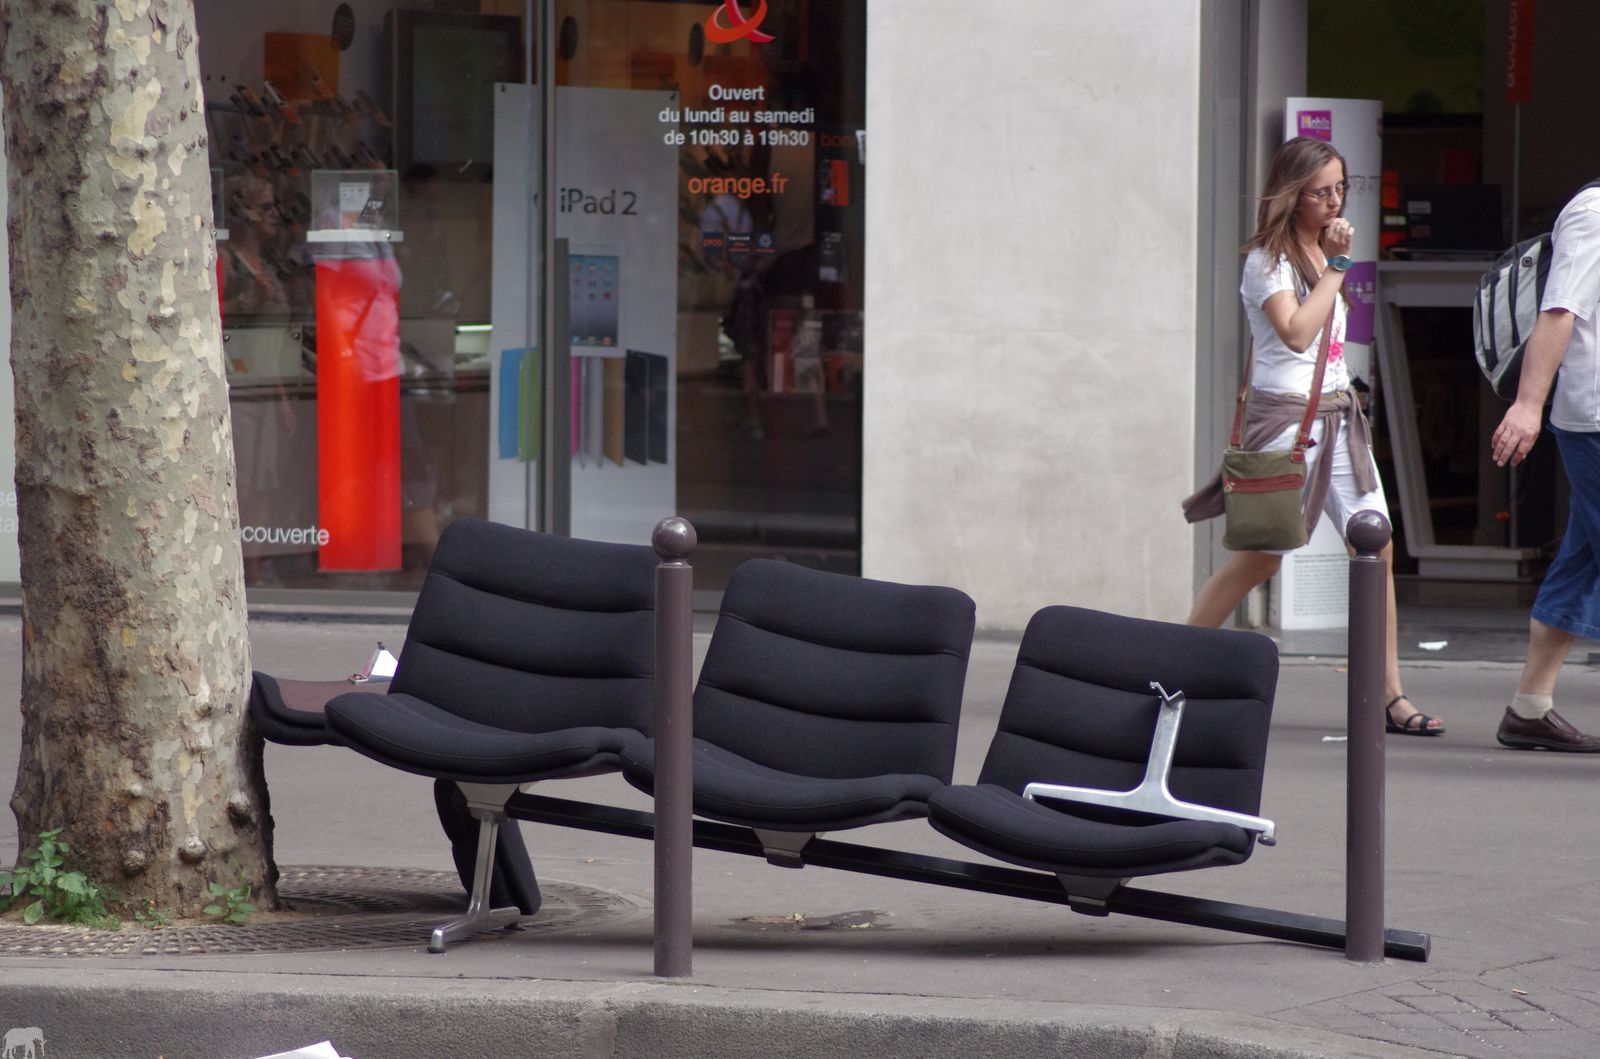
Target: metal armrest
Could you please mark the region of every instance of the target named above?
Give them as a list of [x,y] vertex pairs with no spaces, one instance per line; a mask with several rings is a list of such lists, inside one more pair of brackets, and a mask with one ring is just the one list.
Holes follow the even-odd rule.
[[1261,845],[1276,845],[1275,826],[1271,820],[1180,800],[1170,793],[1167,784],[1175,749],[1185,698],[1182,691],[1169,695],[1158,681],[1150,685],[1159,695],[1160,707],[1145,775],[1138,786],[1128,791],[1111,791],[1038,782],[1028,783],[1022,797],[1031,800],[1046,798],[1133,811],[1179,819],[1228,823],[1258,834]]

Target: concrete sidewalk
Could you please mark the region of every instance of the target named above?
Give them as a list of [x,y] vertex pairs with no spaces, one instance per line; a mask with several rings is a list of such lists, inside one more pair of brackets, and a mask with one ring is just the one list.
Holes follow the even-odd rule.
[[[814,868],[788,872],[747,857],[696,851],[694,978],[668,981],[652,978],[650,844],[574,830],[522,825],[552,902],[581,909],[554,927],[485,936],[432,957],[422,930],[410,944],[337,950],[136,957],[11,955],[0,958],[0,1026],[40,1026],[51,1059],[88,1055],[243,1059],[327,1038],[354,1059],[436,1056],[1371,1056],[1431,1055],[1592,1057],[1600,1054],[1600,884],[1594,880],[1594,802],[1600,757],[1505,751],[1492,738],[1517,672],[1508,662],[1408,662],[1407,687],[1420,707],[1448,719],[1444,738],[1388,737],[1388,924],[1433,935],[1431,962],[1352,965],[1334,952],[1131,918],[1090,918],[1053,906]],[[1284,658],[1262,812],[1278,821],[1280,842],[1239,867],[1150,879],[1149,888],[1343,918],[1344,682],[1339,658]],[[271,747],[267,759],[280,864],[447,869],[450,863],[432,811],[430,784],[338,749]],[[350,672],[378,639],[399,646],[402,627],[255,622],[252,635],[257,669],[323,679]],[[1009,678],[1015,643],[980,639],[972,657],[956,779],[975,778]],[[18,621],[0,620],[0,778],[15,775]],[[1563,677],[1563,712],[1580,727],[1600,731],[1600,672],[1574,664]],[[917,821],[837,837],[975,860]],[[614,776],[547,785],[543,793],[646,809],[648,802]],[[0,813],[0,858],[15,849],[14,821]]]

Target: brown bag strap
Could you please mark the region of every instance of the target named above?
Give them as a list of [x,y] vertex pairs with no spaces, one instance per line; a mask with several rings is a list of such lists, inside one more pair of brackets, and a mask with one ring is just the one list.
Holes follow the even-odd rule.
[[[1330,311],[1321,333],[1321,339],[1314,374],[1314,379],[1293,450],[1299,455],[1310,443],[1311,426],[1314,421],[1323,383],[1331,339],[1331,333],[1337,301]],[[1230,439],[1230,447],[1237,449],[1241,444],[1246,402],[1253,370],[1253,334],[1242,369],[1242,379],[1236,402],[1236,412]]]

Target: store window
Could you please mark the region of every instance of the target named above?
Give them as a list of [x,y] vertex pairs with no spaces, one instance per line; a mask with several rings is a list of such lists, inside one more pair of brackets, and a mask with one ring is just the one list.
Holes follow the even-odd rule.
[[[451,2],[424,11],[382,2],[238,4],[197,0],[218,234],[220,294],[233,415],[247,584],[253,588],[415,590],[443,526],[467,515],[537,527],[551,523],[533,479],[561,461],[563,525],[576,535],[643,543],[656,518],[681,512],[699,527],[698,586],[717,589],[740,560],[762,554],[854,573],[859,567],[865,40],[864,5],[843,0],[770,0],[766,3],[578,0]],[[554,165],[545,165],[538,33],[553,26]],[[544,343],[543,278],[556,268],[562,334]],[[539,226],[547,192],[556,217],[549,239]],[[552,445],[553,409],[564,425]]]
[[1587,24],[1582,6],[1482,0],[1442,0],[1428,4],[1391,4],[1377,0],[1309,0],[1306,81],[1311,95],[1376,100],[1382,103],[1382,204],[1379,265],[1380,321],[1389,321],[1388,379],[1379,374],[1374,439],[1396,519],[1396,570],[1425,580],[1522,581],[1537,579],[1558,547],[1566,517],[1566,487],[1553,446],[1541,444],[1515,469],[1494,466],[1488,438],[1506,410],[1471,361],[1471,305],[1480,274],[1512,243],[1550,229],[1561,207],[1594,173],[1593,151],[1576,131],[1596,127],[1600,106],[1582,59]]

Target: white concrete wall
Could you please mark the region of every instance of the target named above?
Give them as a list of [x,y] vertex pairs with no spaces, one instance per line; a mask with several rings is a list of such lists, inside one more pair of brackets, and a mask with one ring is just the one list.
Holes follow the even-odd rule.
[[1190,605],[1193,536],[1178,507],[1193,485],[1195,414],[1197,149],[1200,6],[1198,0],[1023,0],[976,6],[966,0],[875,0],[869,7],[863,574],[869,577],[957,586],[975,597],[982,629],[1019,629],[1040,605],[1067,603],[1180,621]]

